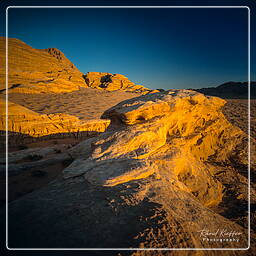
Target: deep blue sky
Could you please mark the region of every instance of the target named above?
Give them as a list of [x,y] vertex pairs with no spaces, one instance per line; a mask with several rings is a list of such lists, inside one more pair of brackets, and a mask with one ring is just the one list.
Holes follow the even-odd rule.
[[131,9],[26,9],[9,9],[9,37],[19,39],[35,48],[40,49],[54,47],[59,49],[84,73],[91,71],[118,73],[124,74],[132,81],[150,88],[195,88],[215,86],[228,81],[247,81],[247,34],[248,22],[247,17],[248,13],[247,9]]

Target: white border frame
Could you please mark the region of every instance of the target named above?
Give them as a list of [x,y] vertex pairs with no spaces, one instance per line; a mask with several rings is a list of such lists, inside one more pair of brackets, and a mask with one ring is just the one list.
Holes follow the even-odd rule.
[[[104,251],[119,250],[117,251],[132,250],[145,250],[147,251],[152,250],[156,250],[160,251],[165,250],[172,251],[207,250],[205,251],[218,250],[224,251],[237,250],[249,250],[250,246],[250,232],[251,228],[250,215],[250,184],[251,180],[250,173],[250,159],[251,161],[250,153],[251,155],[250,146],[250,81],[250,71],[251,67],[250,60],[250,50],[251,46],[250,39],[250,8],[247,6],[8,6],[6,9],[6,92],[7,90],[6,97],[6,248],[9,250],[47,250],[45,251],[53,250],[51,251],[60,250],[73,250]],[[206,8],[246,8],[248,11],[248,36],[247,34],[248,42],[248,106],[248,247],[244,248],[9,248],[8,245],[8,10],[16,8],[80,8],[140,8],[183,8]]]

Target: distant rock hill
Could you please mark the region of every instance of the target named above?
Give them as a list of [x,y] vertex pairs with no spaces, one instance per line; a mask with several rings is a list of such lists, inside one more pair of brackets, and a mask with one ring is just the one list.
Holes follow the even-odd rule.
[[137,85],[132,82],[126,77],[124,75],[118,74],[105,73],[97,72],[88,72],[84,77],[85,80],[88,86],[94,88],[101,89],[105,89],[109,91],[120,90],[128,91],[133,92],[146,93],[152,90],[148,89],[141,85]]
[[[41,49],[35,49],[15,38],[9,38],[8,43],[8,87],[10,92],[27,93],[58,93],[69,92],[77,90],[81,87],[89,87],[111,91],[115,90],[119,90],[135,92],[142,92],[146,93],[152,91],[140,85],[136,85],[123,75],[97,72],[90,72],[85,75],[77,69],[73,63],[65,57],[65,55],[59,50],[55,48]],[[0,70],[0,87],[1,93],[5,91],[5,49],[6,37],[0,37],[0,60],[4,65],[1,65]]]
[[[78,90],[80,86],[87,87],[80,71],[75,67],[73,63],[68,60],[62,52],[54,48],[42,49],[44,50],[35,49],[31,47],[19,40],[11,38],[8,43],[8,65],[9,69],[8,76],[8,86],[11,92],[34,93],[50,92],[54,93],[63,92],[68,92]],[[5,37],[0,37],[0,55],[1,63],[5,63]],[[0,71],[0,77],[1,85],[0,89],[4,90],[5,86],[5,65],[2,65]]]
[[[246,82],[231,82],[233,81],[222,84],[216,87],[203,88],[199,89],[192,89],[198,92],[202,93],[206,95],[215,96],[223,98],[236,99],[247,99],[248,97],[248,83]],[[255,99],[256,97],[256,82],[252,82],[250,83],[251,91],[251,98]]]

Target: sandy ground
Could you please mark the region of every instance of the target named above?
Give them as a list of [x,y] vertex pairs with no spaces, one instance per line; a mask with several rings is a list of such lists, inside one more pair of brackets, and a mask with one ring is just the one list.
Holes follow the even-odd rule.
[[74,91],[70,93],[48,94],[22,94],[18,93],[14,94],[9,94],[9,100],[15,103],[19,104],[36,112],[42,114],[64,113],[76,116],[81,119],[87,120],[91,119],[100,118],[103,112],[109,108],[124,100],[140,96],[140,94],[121,91],[115,91],[111,92],[107,91],[90,88],[82,88],[78,91]]
[[[41,114],[60,113],[65,113],[77,116],[82,119],[89,119],[100,118],[103,112],[112,106],[126,99],[140,96],[138,94],[119,91],[113,92],[101,91],[89,88],[69,93],[53,94],[9,94],[9,100],[19,104]],[[9,200],[12,201],[19,197],[31,192],[44,186],[53,180],[59,175],[65,167],[65,163],[52,166],[44,169],[28,171],[16,176],[9,177]],[[246,133],[248,133],[248,100],[229,99],[223,109],[225,115],[231,123],[241,128]],[[37,142],[21,146],[25,148],[49,146],[63,143],[72,146],[80,142],[79,140],[72,138],[65,138],[65,139]],[[256,113],[252,110],[256,108],[256,100],[251,100],[251,135],[255,140],[256,136]],[[5,193],[1,193],[0,200],[2,205],[5,201]],[[5,179],[1,176],[0,182],[3,191],[4,189]]]
[[[248,134],[248,100],[246,99],[226,99],[227,103],[223,108],[223,111],[228,120],[234,125],[239,127],[241,129],[246,133]],[[251,130],[250,128],[252,138],[256,139],[256,100],[254,99],[250,101],[250,105],[251,113],[250,111],[251,121]]]

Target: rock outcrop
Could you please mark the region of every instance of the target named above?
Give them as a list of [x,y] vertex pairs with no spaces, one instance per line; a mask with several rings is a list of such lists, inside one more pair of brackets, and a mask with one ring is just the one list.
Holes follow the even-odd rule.
[[141,85],[137,85],[132,82],[126,77],[123,75],[119,74],[115,74],[98,72],[88,72],[84,77],[85,80],[88,86],[93,88],[102,89],[109,91],[121,90],[129,92],[135,92],[145,94],[151,92],[151,90]]
[[[81,87],[87,87],[81,73],[74,65],[71,61],[69,61],[61,51],[55,48],[42,49],[35,49],[17,39],[9,38],[8,41],[8,84],[9,92],[30,93],[55,93],[68,92],[77,90]],[[5,38],[0,36],[0,60],[2,64],[0,68],[0,88],[3,92],[5,89],[5,62],[6,58],[5,51]]]
[[[8,87],[10,93],[60,93],[76,91],[81,87],[90,87],[100,89],[104,89],[108,91],[120,90],[145,94],[152,91],[141,85],[136,85],[123,75],[97,72],[88,72],[85,76],[80,72],[71,61],[67,59],[65,55],[59,50],[55,48],[41,49],[35,49],[17,39],[9,38],[8,41]],[[5,67],[6,55],[5,48],[6,40],[4,37],[0,37],[0,61],[5,65],[1,65],[0,70],[0,91],[4,92],[6,88],[5,81]]]
[[64,172],[65,178],[82,175],[91,183],[106,186],[113,186],[136,179],[145,178],[154,174],[158,177],[164,176],[173,181],[176,186],[190,193],[197,198],[205,205],[211,205],[218,204],[222,197],[222,185],[212,176],[220,169],[212,165],[210,159],[213,158],[217,162],[227,161],[232,151],[242,138],[243,132],[229,123],[219,109],[226,103],[221,99],[202,95],[192,91],[180,90],[171,90],[165,93],[150,94],[124,101],[105,112],[102,117],[105,119],[109,118],[115,123],[120,123],[122,128],[115,131],[108,132],[99,137],[92,144],[92,151],[90,157],[82,161],[78,160],[72,163]]
[[[25,247],[106,248],[246,248],[248,245],[246,225],[244,219],[241,225],[235,222],[231,216],[224,217],[213,210],[217,208],[209,208],[225,202],[223,198],[225,190],[242,194],[245,199],[248,180],[231,167],[230,162],[234,153],[238,154],[240,143],[246,136],[240,129],[232,126],[221,112],[221,107],[226,103],[222,99],[210,97],[188,90],[171,90],[169,91],[146,95],[121,102],[104,113],[102,117],[111,119],[111,128],[98,136],[84,141],[69,150],[68,155],[76,159],[63,171],[64,179],[60,178],[39,191],[34,192],[9,204],[9,246],[13,248]],[[218,255],[253,255],[246,251],[220,251]],[[141,251],[129,253],[135,256],[148,255]],[[224,172],[227,178],[223,181],[219,174]],[[215,251],[207,251],[207,255],[215,255]],[[180,252],[172,251],[172,255],[180,255]],[[240,206],[237,200],[235,208]],[[167,255],[160,252],[156,255]],[[250,244],[256,244],[253,239]],[[190,255],[184,251],[184,255]]]
[[[108,120],[99,119],[83,121],[76,117],[71,115],[61,113],[59,114],[43,114],[41,115],[20,105],[8,101],[8,131],[10,135],[24,136],[37,137],[52,135],[84,132],[84,131],[93,133],[104,132],[110,123],[110,121]],[[6,105],[6,101],[0,99],[0,107],[1,111],[0,120],[0,131],[7,131],[6,122],[7,118],[5,110]]]

